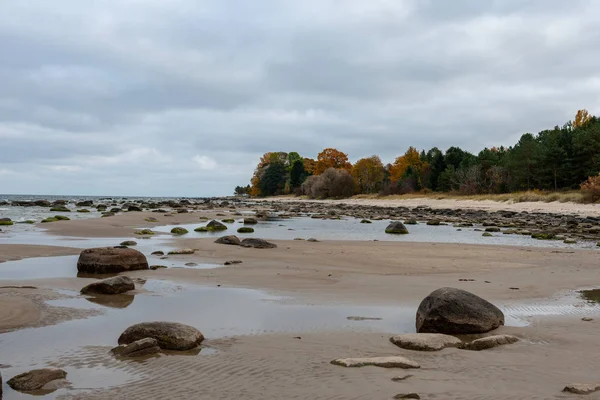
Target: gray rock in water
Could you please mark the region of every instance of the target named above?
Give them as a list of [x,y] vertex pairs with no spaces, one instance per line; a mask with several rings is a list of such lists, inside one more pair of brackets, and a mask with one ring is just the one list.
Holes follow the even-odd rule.
[[465,344],[462,348],[469,350],[476,350],[474,351],[484,350],[504,345],[511,344],[518,342],[520,340],[516,336],[510,335],[495,335],[473,340],[475,341]]
[[121,335],[118,340],[118,345],[127,344],[146,338],[153,338],[157,340],[158,345],[161,349],[178,350],[188,350],[196,347],[205,339],[200,331],[193,327],[181,323],[165,322],[146,322],[133,325],[126,329]]
[[387,357],[358,358],[337,359],[330,362],[332,364],[347,367],[354,367],[375,366],[385,368],[401,368],[405,369],[416,368],[420,368],[419,364],[404,357],[398,356],[391,356]]
[[145,338],[133,342],[129,344],[124,344],[114,348],[111,351],[114,355],[124,357],[140,357],[155,354],[160,352],[160,348],[156,339],[152,338]]
[[82,288],[81,291],[82,294],[88,294],[92,293],[97,294],[121,294],[126,292],[130,290],[134,290],[135,286],[134,282],[127,276],[116,276],[92,283]]
[[219,238],[214,242],[220,244],[233,245],[241,245],[241,241],[240,240],[237,236],[233,235],[227,235],[229,236],[224,236]]
[[386,233],[391,234],[409,234],[408,230],[402,222],[398,221],[394,221],[388,225],[385,231]]
[[267,249],[271,248],[275,248],[278,246],[274,244],[267,241],[263,239],[255,238],[247,238],[241,241],[241,247],[254,248]]
[[106,248],[95,248],[83,250],[80,254],[77,264],[77,268],[79,272],[95,274],[117,273],[122,272],[136,270],[148,269],[148,263],[146,257],[140,252],[134,249],[126,248],[104,247]]
[[566,386],[563,390],[563,392],[584,395],[592,393],[600,390],[600,384],[590,384],[574,383]]
[[446,287],[434,291],[422,301],[418,308],[416,318],[416,332],[423,333],[467,334],[488,332],[504,324],[504,315],[501,310],[487,301],[469,292],[459,289]]
[[12,389],[19,391],[32,391],[42,389],[44,386],[53,381],[66,378],[67,374],[64,370],[55,368],[45,368],[43,369],[36,369],[16,376],[10,379],[7,383]]
[[391,337],[390,341],[399,347],[404,349],[420,351],[438,351],[448,347],[458,347],[462,344],[461,340],[453,336],[443,334],[431,333],[415,333],[413,334],[404,334]]
[[243,223],[247,225],[251,225],[256,224],[258,223],[257,219],[252,217],[246,217],[248,218],[244,218]]
[[130,240],[128,241],[124,241],[119,244],[122,246],[136,246],[138,242]]
[[216,231],[227,230],[227,226],[220,222],[215,220],[211,220],[206,226],[209,231]]

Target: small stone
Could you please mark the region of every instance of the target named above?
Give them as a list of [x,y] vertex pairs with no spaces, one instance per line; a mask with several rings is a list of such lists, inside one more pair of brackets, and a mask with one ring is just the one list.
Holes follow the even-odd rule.
[[155,251],[151,253],[151,255],[158,256],[163,256],[164,254],[164,252],[162,251]]
[[168,266],[160,265],[153,265],[149,267],[150,269],[151,270],[166,269],[167,267]]
[[178,250],[173,250],[168,252],[168,255],[187,255],[194,254],[196,250],[192,249],[176,249]]
[[408,374],[410,375],[398,376],[396,376],[391,379],[391,380],[395,382],[402,381],[403,381],[413,376],[413,375]]
[[227,261],[223,264],[226,265],[240,264],[243,262],[240,260],[230,260],[232,261]]
[[320,242],[316,239],[314,238],[311,238],[307,239],[307,242]]
[[122,246],[136,246],[137,244],[137,242],[130,240],[128,241],[124,241],[119,244]]
[[386,357],[357,358],[338,359],[331,361],[332,364],[347,367],[354,367],[375,366],[385,368],[401,368],[405,369],[416,368],[420,368],[419,364],[404,357],[398,356],[390,356]]
[[566,392],[575,394],[579,394],[583,395],[592,393],[597,391],[600,390],[600,385],[598,384],[590,384],[574,383],[566,386],[563,390],[563,392]]
[[406,394],[398,394],[394,396],[394,399],[420,399],[420,396],[416,393],[408,393]]
[[589,322],[593,321],[593,318],[587,317],[583,317],[581,320],[585,322]]
[[350,316],[346,318],[348,319],[347,320],[355,321],[359,321],[376,320],[382,320],[382,318],[376,317],[364,317],[354,316]]
[[511,344],[518,342],[520,340],[516,336],[510,335],[494,335],[474,340],[461,347],[467,350],[473,350],[477,351],[484,350],[504,345]]
[[10,379],[7,383],[12,389],[19,391],[32,391],[42,389],[47,384],[55,380],[66,378],[67,374],[64,370],[55,368],[45,368],[43,369],[38,369],[23,373]]

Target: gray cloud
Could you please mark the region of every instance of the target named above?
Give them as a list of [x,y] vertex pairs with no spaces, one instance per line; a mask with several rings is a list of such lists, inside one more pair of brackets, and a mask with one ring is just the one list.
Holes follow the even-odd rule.
[[595,50],[600,47],[600,4],[590,0],[419,1],[415,0],[314,0],[299,2],[261,1],[129,1],[109,0],[94,5],[74,0],[5,3],[0,18],[0,150],[0,191],[7,193],[173,195],[194,196],[228,194],[235,185],[247,183],[261,154],[267,151],[295,151],[312,158],[324,147],[334,147],[349,153],[351,160],[377,153],[388,163],[412,145],[421,148],[459,146],[475,152],[486,146],[513,144],[523,132],[535,132],[570,120],[578,108],[587,108],[593,113],[600,109],[600,58]]

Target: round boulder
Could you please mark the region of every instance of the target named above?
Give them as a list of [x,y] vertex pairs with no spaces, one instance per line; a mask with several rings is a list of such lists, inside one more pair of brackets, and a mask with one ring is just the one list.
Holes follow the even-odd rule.
[[483,333],[493,330],[504,324],[504,315],[501,310],[487,301],[467,291],[459,289],[446,287],[434,291],[423,300],[418,308],[416,316],[416,330],[420,333],[467,334]]
[[134,290],[135,286],[134,282],[127,276],[116,276],[92,283],[82,288],[81,291],[82,294],[88,294],[92,293],[97,294],[121,294],[126,292],[130,290]]
[[120,336],[118,340],[119,345],[129,344],[145,338],[152,338],[156,340],[158,345],[161,349],[176,350],[188,350],[196,347],[205,339],[200,331],[193,327],[181,323],[165,322],[146,322],[133,325],[126,329]]
[[386,233],[391,234],[409,234],[408,230],[402,222],[398,221],[394,221],[388,225],[385,231]]
[[117,273],[127,271],[148,269],[148,263],[146,257],[140,252],[134,249],[127,248],[104,247],[106,248],[95,248],[83,250],[80,254],[78,261],[77,266],[79,272],[95,274]]

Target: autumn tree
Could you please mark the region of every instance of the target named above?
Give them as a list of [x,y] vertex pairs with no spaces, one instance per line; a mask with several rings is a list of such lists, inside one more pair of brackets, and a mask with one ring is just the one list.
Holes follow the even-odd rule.
[[325,148],[322,152],[318,154],[316,166],[314,172],[315,175],[320,175],[326,170],[330,168],[340,169],[344,169],[348,171],[348,172],[352,169],[352,165],[349,163],[347,154],[343,153],[336,149],[332,148]]
[[399,182],[404,178],[407,173],[415,177],[417,189],[422,186],[422,175],[426,170],[428,164],[421,159],[419,152],[411,145],[404,155],[397,158],[390,169],[390,180],[393,182]]
[[581,109],[583,110],[578,110],[575,119],[573,123],[573,127],[576,128],[584,127],[585,126],[591,121],[592,117],[586,109]]
[[305,158],[304,157],[303,162],[304,169],[308,175],[313,175],[315,174],[316,164],[317,162],[313,159],[309,158]]
[[359,193],[375,193],[381,190],[385,176],[385,169],[381,160],[378,156],[374,155],[367,158],[363,158],[357,161],[352,168],[351,173]]

